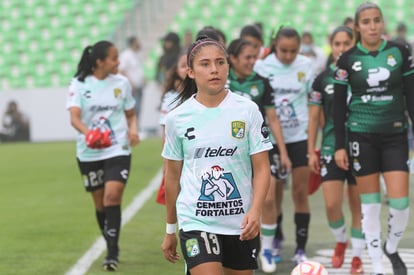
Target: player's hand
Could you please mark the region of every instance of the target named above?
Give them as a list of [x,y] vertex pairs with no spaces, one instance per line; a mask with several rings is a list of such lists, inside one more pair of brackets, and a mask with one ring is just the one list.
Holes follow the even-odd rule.
[[176,251],[177,245],[177,239],[176,234],[166,234],[164,238],[163,242],[161,246],[162,250],[163,250],[164,256],[169,262],[174,263],[180,259],[178,252]]
[[335,152],[335,159],[336,165],[340,168],[344,170],[348,170],[349,168],[349,162],[347,153],[345,149],[340,149]]
[[112,144],[111,137],[110,139],[111,131],[109,130],[105,130],[107,131],[102,132],[102,136],[101,141],[100,148],[106,148],[111,146]]
[[316,152],[313,152],[308,155],[308,165],[311,172],[315,174],[319,174],[320,172],[320,161]]
[[259,212],[253,209],[251,209],[245,216],[242,222],[241,226],[242,232],[240,235],[240,240],[244,241],[245,240],[250,240],[256,237],[259,233],[261,229],[260,216],[261,216]]
[[128,134],[128,138],[130,143],[130,147],[131,145],[132,147],[137,145],[140,141],[139,134],[137,132],[133,132],[129,131]]
[[88,132],[85,136],[85,141],[87,146],[92,149],[96,149],[100,148],[101,144],[101,142],[102,134],[98,128],[95,128],[95,129],[88,131]]
[[290,160],[287,154],[288,153],[285,153],[280,155],[280,164],[283,170],[287,172],[285,173],[290,173],[292,165]]

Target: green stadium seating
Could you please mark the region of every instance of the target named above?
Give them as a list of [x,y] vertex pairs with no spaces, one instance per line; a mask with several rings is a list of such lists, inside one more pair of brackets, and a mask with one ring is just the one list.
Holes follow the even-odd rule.
[[[2,15],[0,19],[0,42],[3,55],[0,59],[0,89],[67,85],[75,72],[77,63],[84,47],[101,39],[106,39],[116,28],[126,12],[133,6],[133,0],[69,0],[65,1],[57,0],[2,0],[0,4]],[[181,11],[176,14],[169,30],[174,31],[183,36],[185,31],[189,29],[195,34],[202,26],[211,25],[221,29],[229,41],[237,36],[244,25],[262,21],[264,28],[264,38],[267,46],[272,31],[288,21],[301,32],[307,30],[312,32],[317,43],[321,46],[326,43],[326,37],[331,30],[342,23],[343,19],[348,16],[353,17],[360,0],[341,1],[337,0],[254,0],[212,0],[208,1],[196,0],[186,0]],[[411,14],[414,4],[411,0],[373,0],[382,8],[386,21],[387,30],[392,37],[398,22],[403,21],[407,24],[410,38],[414,30],[414,18]],[[161,42],[151,51],[144,65],[146,77],[154,78],[156,65],[161,51]]]
[[[267,46],[272,31],[277,29],[282,24],[290,23],[300,32],[309,31],[313,34],[317,45],[323,46],[326,42],[329,32],[341,24],[347,16],[353,17],[356,9],[361,2],[360,0],[351,0],[347,1],[333,0],[280,0],[276,1],[266,0],[214,0],[208,1],[188,0],[181,11],[175,17],[174,23],[172,22],[170,30],[178,33],[183,36],[186,29],[191,29],[195,33],[204,26],[212,25],[222,30],[226,35],[228,40],[237,37],[242,26],[255,22],[262,22],[264,26],[264,36]],[[414,22],[414,17],[410,14],[414,7],[414,2],[407,0],[377,0],[376,2],[381,8],[385,16],[387,30],[394,36],[393,32],[400,21],[404,21],[409,29],[408,38],[414,30],[410,28]],[[157,55],[151,55],[146,62],[146,68],[147,77],[152,77],[155,69],[150,66],[156,64]]]
[[92,0],[88,1],[76,0],[61,1],[57,0],[2,0],[0,4],[2,15],[0,19],[0,39],[3,56],[0,60],[0,88],[7,89],[30,87],[58,86],[67,85],[75,72],[77,63],[84,47],[99,40],[108,38],[123,18],[125,12],[132,7],[134,1],[126,0]]

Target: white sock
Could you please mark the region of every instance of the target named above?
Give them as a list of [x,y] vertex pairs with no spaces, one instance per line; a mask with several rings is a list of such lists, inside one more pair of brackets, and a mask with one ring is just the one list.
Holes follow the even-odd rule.
[[261,238],[261,242],[262,250],[267,249],[272,249],[272,244],[273,240],[276,230],[277,225],[275,224],[261,224],[262,234]]
[[388,228],[388,232],[386,244],[386,251],[391,254],[396,253],[398,245],[403,236],[403,234],[407,226],[409,217],[409,208],[403,209],[404,210],[395,209],[390,207],[389,211]]
[[329,222],[329,227],[337,243],[343,243],[347,241],[346,230],[345,225],[345,221],[343,217],[338,221],[334,222]]
[[364,236],[361,229],[351,227],[351,233],[352,253],[352,257],[357,257],[361,258],[362,252],[365,248],[366,245]]
[[365,239],[353,238],[351,238],[352,248],[352,257],[357,257],[361,258],[362,253],[366,246]]
[[381,224],[380,220],[381,204],[379,203],[361,203],[362,218],[362,230],[365,235],[366,244],[367,244],[368,253],[371,259],[374,273],[386,273],[381,260],[383,252],[382,253],[381,236]]

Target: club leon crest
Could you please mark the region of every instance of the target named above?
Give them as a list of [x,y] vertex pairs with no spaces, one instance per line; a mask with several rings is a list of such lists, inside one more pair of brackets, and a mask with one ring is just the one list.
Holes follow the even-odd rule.
[[245,122],[239,121],[233,121],[231,122],[232,136],[238,139],[244,138],[245,132]]

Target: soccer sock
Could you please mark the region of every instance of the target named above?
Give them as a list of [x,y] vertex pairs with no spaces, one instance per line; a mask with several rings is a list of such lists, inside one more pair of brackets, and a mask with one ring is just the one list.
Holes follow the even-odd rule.
[[96,210],[96,218],[100,229],[103,235],[104,232],[105,218],[105,212],[103,211]]
[[277,220],[276,222],[277,226],[275,233],[275,238],[279,240],[283,240],[284,238],[283,232],[282,229],[283,214],[282,213],[278,215]]
[[408,223],[409,215],[409,200],[408,196],[403,198],[389,198],[389,204],[390,208],[389,209],[388,228],[388,232],[386,244],[386,251],[391,254],[396,252],[399,243],[406,229]]
[[352,253],[352,257],[357,257],[361,258],[361,256],[366,244],[365,243],[365,239],[361,229],[353,228],[351,228],[351,233]]
[[296,226],[296,246],[297,244],[296,251],[300,249],[305,250],[306,243],[308,238],[308,231],[310,219],[310,213],[295,213],[294,217],[294,221]]
[[345,221],[343,216],[340,220],[332,222],[333,221],[328,221],[329,227],[336,241],[337,242],[342,243],[346,242],[347,239],[346,234]]
[[106,219],[104,231],[106,236],[108,251],[108,256],[113,257],[117,257],[118,255],[118,243],[120,231],[121,221],[121,210],[120,205],[116,205],[118,206],[109,206],[104,208],[104,210],[106,215]]
[[363,233],[364,233],[369,255],[371,259],[372,264],[374,273],[385,273],[385,271],[381,260],[382,256],[381,237],[381,225],[380,220],[381,204],[381,200],[380,193],[370,193],[366,194],[360,194],[361,200],[362,224],[362,229]]
[[274,237],[277,226],[276,224],[262,224],[261,226],[262,234],[261,241],[262,249],[272,249],[272,247],[273,237]]

